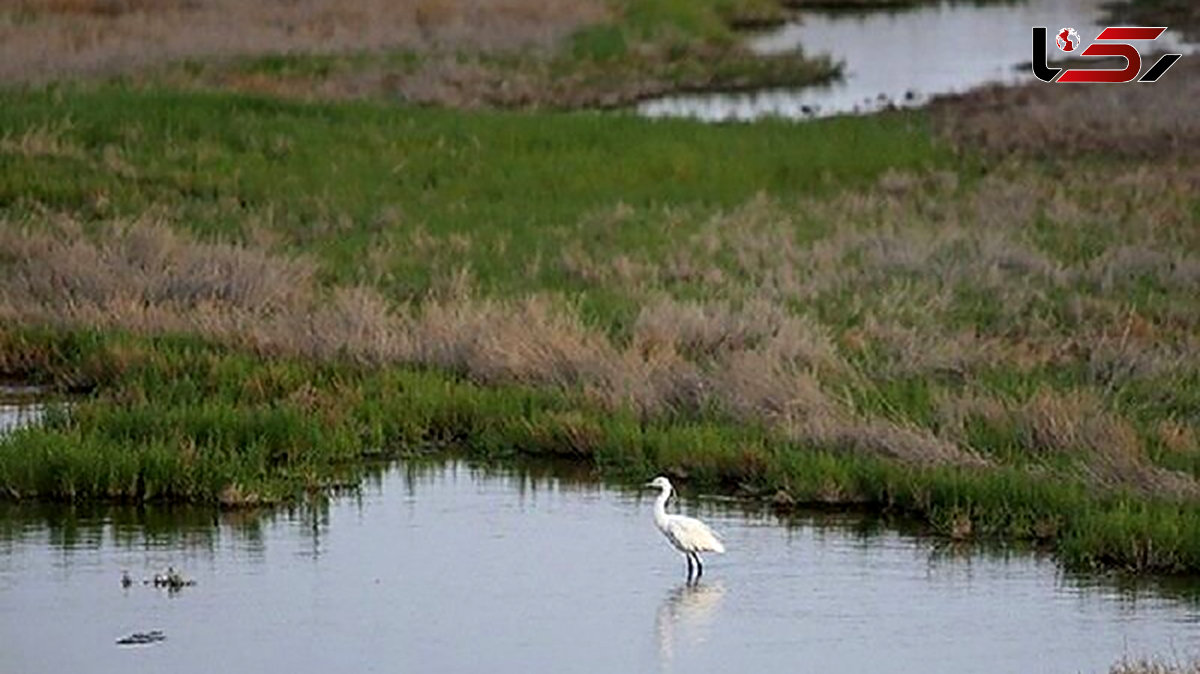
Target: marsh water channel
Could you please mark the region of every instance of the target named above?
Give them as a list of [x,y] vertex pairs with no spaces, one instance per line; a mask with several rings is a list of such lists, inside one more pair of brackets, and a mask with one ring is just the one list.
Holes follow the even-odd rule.
[[[1108,22],[1107,0],[1024,0],[980,2],[946,0],[895,10],[849,11],[804,11],[782,27],[748,37],[749,48],[760,54],[771,55],[802,49],[806,55],[827,54],[844,65],[844,77],[828,85],[736,93],[712,93],[671,96],[643,102],[638,112],[649,117],[674,116],[693,117],[708,121],[749,120],[765,117],[800,118],[869,113],[892,107],[922,106],[934,96],[968,91],[989,84],[1017,84],[1036,81],[1030,71],[1032,26],[1048,27],[1048,53],[1052,59],[1069,56],[1055,47],[1053,35],[1063,27],[1075,27],[1086,47]],[[1144,54],[1162,51],[1192,52],[1194,45],[1180,41],[1180,30],[1169,30],[1155,42],[1131,42]],[[1142,68],[1149,69],[1152,58]]]
[[[0,670],[17,673],[274,671],[279,672],[634,672],[823,671],[850,672],[1101,672],[1122,656],[1186,657],[1200,651],[1200,605],[1188,587],[1117,586],[1109,580],[1066,575],[1047,556],[952,546],[868,518],[816,513],[788,518],[712,500],[685,500],[682,510],[707,518],[724,536],[730,553],[710,558],[699,586],[685,586],[683,563],[651,525],[651,495],[618,490],[558,469],[495,469],[450,462],[398,464],[381,470],[358,492],[315,505],[263,513],[186,509],[77,508],[7,504],[0,507]],[[139,582],[171,565],[197,583],[173,592]],[[132,633],[156,630],[167,640],[144,646],[118,646],[115,641]],[[126,589],[118,582],[124,569],[137,581]]]

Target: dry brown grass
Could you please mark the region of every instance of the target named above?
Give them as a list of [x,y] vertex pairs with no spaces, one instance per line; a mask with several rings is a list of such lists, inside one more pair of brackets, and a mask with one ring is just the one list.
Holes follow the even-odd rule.
[[[1043,388],[1024,401],[1000,398],[978,391],[941,395],[938,402],[939,436],[969,447],[968,423],[982,423],[993,432],[1011,436],[1026,455],[1036,461],[1049,457],[1069,461],[1093,483],[1110,488],[1130,487],[1147,493],[1195,498],[1200,492],[1194,480],[1182,474],[1152,465],[1147,456],[1145,442],[1128,419],[1107,408],[1097,389],[1079,389],[1061,391]],[[1173,443],[1180,453],[1191,452],[1194,440],[1187,425],[1164,424],[1159,431],[1162,443]]]
[[[145,333],[195,332],[262,352],[435,367],[484,384],[516,383],[582,395],[607,408],[630,408],[644,415],[721,413],[749,423],[768,425],[801,443],[925,464],[984,465],[987,447],[975,445],[967,423],[979,419],[1010,434],[1030,462],[1073,466],[1097,486],[1192,495],[1193,479],[1152,465],[1148,447],[1186,453],[1196,444],[1192,421],[1142,430],[1127,406],[1130,395],[1182,385],[1200,373],[1200,307],[1192,290],[1200,281],[1200,232],[1194,226],[1194,196],[1200,170],[1187,164],[1078,171],[1051,182],[1018,169],[1000,169],[967,185],[951,174],[886,174],[874,188],[787,204],[763,196],[713,217],[669,209],[650,222],[673,241],[668,252],[623,248],[615,265],[577,244],[569,227],[553,233],[564,245],[557,264],[573,279],[637,303],[629,325],[589,325],[577,308],[550,293],[504,298],[478,295],[467,267],[434,281],[427,296],[386,297],[378,288],[398,287],[388,260],[402,248],[457,264],[477,253],[478,240],[397,226],[404,214],[385,215],[392,226],[351,287],[323,286],[314,261],[279,253],[270,213],[249,224],[251,245],[194,240],[150,215],[138,221],[91,221],[89,236],[69,217],[46,211],[0,228],[0,318],[19,322],[114,327]],[[616,244],[633,211],[622,205],[587,216],[580,226]],[[53,128],[0,144],[5,153],[71,152]],[[1047,381],[1018,398],[986,396],[996,376]],[[911,381],[928,387],[933,403],[905,397]],[[352,226],[330,212],[325,237]],[[1047,372],[1079,373],[1068,389]],[[536,282],[540,259],[529,266]]]
[[[1200,192],[1200,169],[1184,164],[1075,171],[1050,182],[1023,167],[1001,168],[969,187],[950,174],[885,174],[874,189],[785,205],[762,196],[700,224],[667,211],[660,226],[678,241],[667,254],[623,253],[617,264],[574,246],[564,249],[559,267],[574,279],[639,298],[642,308],[632,328],[632,342],[646,348],[660,345],[693,361],[716,363],[713,399],[743,418],[770,418],[797,438],[827,446],[870,447],[878,454],[900,446],[906,456],[972,456],[962,418],[975,413],[1020,436],[1019,446],[1035,461],[1072,461],[1096,484],[1191,496],[1196,488],[1191,478],[1152,466],[1139,433],[1111,400],[1126,386],[1181,387],[1200,371],[1200,307],[1190,289],[1199,286],[1200,232],[1194,225],[1194,195]],[[885,428],[857,416],[830,392],[866,389],[899,377],[968,385],[998,372],[1033,378],[1062,368],[1085,375],[1071,393],[1047,388],[1029,400],[988,400],[957,391],[935,434],[897,414]],[[673,300],[663,289],[682,287],[707,300]],[[776,346],[780,338],[797,345],[785,358]],[[1187,444],[1189,436],[1180,432],[1163,436],[1175,444]],[[597,215],[601,227],[605,218],[623,219],[620,210]],[[812,230],[821,225],[820,235],[803,240],[796,233]],[[824,323],[815,316],[831,316],[845,324]]]
[[265,0],[258,2],[223,0],[0,0],[0,82],[37,81],[64,75],[100,73],[144,67],[178,59],[296,52],[327,53],[368,51],[398,47],[489,50],[548,45],[582,25],[599,21],[607,15],[607,6],[599,0],[329,0]]
[[[645,313],[632,343],[622,348],[580,320],[577,311],[548,297],[533,296],[513,301],[475,298],[464,276],[418,306],[396,306],[372,287],[320,287],[311,261],[241,244],[196,241],[153,219],[105,223],[99,240],[86,235],[72,219],[60,216],[55,224],[29,228],[9,222],[0,232],[0,320],[23,323],[116,328],[146,334],[178,333],[199,334],[265,353],[299,355],[320,359],[347,358],[365,363],[404,363],[438,367],[482,383],[518,383],[583,394],[604,406],[630,408],[652,415],[669,411],[694,414],[714,404],[746,420],[769,423],[801,441],[833,449],[883,455],[915,463],[979,463],[978,458],[921,429],[859,412],[825,392],[820,377],[854,378],[853,368],[841,358],[826,329],[813,321],[758,303],[737,310],[727,305],[703,306],[662,299],[654,306],[666,316],[693,316],[691,323],[665,324]],[[719,315],[721,322],[710,326],[703,317]]]
[[1187,425],[1175,419],[1167,419],[1159,422],[1157,430],[1159,443],[1168,451],[1177,454],[1193,454],[1200,453],[1200,440],[1195,427]]
[[41,0],[15,0],[6,4],[12,6],[17,11],[35,16],[40,13],[70,15],[81,15],[107,17],[114,17],[137,12],[158,12],[187,10],[194,4],[193,0]]
[[[624,5],[604,0],[266,0],[259,2],[221,0],[0,0],[0,84],[54,81],[63,78],[128,75],[136,82],[181,89],[217,89],[306,100],[369,98],[456,107],[576,108],[615,107],[671,92],[801,85],[833,77],[838,70],[828,59],[796,55],[762,58],[735,42],[673,24],[671,11],[654,18],[654,29],[613,28],[629,34],[614,42],[618,59],[577,54],[567,37],[584,27],[614,24]],[[237,57],[282,56],[282,60],[244,61]]]
[[[1200,144],[1200,115],[1194,102],[1200,98],[1200,63],[1194,58],[1183,57],[1157,83],[1116,86],[1078,86],[1034,84],[1021,87],[996,87],[947,98],[934,104],[938,126],[945,137],[965,150],[997,155],[1018,155],[1060,159],[1088,154],[1161,160],[1183,157],[1196,158]],[[1020,124],[1013,124],[1013,115],[1019,115]]]
[[1043,390],[1014,411],[1014,421],[1026,447],[1034,451],[1049,451],[1077,457],[1081,468],[1089,472],[1095,482],[1112,486],[1135,485],[1148,493],[1167,494],[1193,497],[1200,493],[1194,480],[1174,472],[1149,465],[1142,442],[1131,423],[1106,409],[1094,392],[1080,390],[1061,392]]
[[798,55],[767,58],[756,55],[738,43],[709,44],[698,39],[687,42],[680,41],[644,41],[631,45],[621,58],[608,60],[569,56],[569,52],[520,54],[509,60],[497,60],[486,54],[440,51],[424,54],[420,62],[404,68],[393,67],[358,69],[344,75],[297,81],[297,85],[307,81],[325,97],[358,97],[373,92],[362,84],[363,79],[383,84],[372,93],[416,103],[456,107],[605,109],[625,107],[638,101],[674,93],[694,91],[729,91],[803,85],[828,79],[837,71],[834,65],[823,56],[806,59]]
[[8,132],[0,136],[0,154],[8,154],[27,158],[48,157],[55,157],[79,159],[86,156],[85,151],[67,136],[71,126],[69,119],[54,123],[34,126],[19,134]]
[[314,268],[303,260],[273,258],[266,253],[240,246],[220,243],[204,245],[202,249],[159,222],[152,219],[111,224],[102,245],[84,239],[77,223],[63,218],[56,234],[47,232],[29,233],[6,228],[0,232],[0,246],[8,258],[19,261],[4,293],[8,299],[23,298],[26,308],[66,320],[101,323],[107,321],[130,322],[129,314],[162,310],[184,312],[214,307],[254,316],[272,316],[289,310],[304,299],[304,289],[311,284]]
[[1137,461],[1143,453],[1139,438],[1130,424],[1105,410],[1095,395],[1087,391],[1061,391],[1041,390],[1016,410],[1016,423],[1025,445],[1036,450],[1066,453],[1084,452],[1088,453],[1105,452],[1122,461]]
[[[574,279],[638,297],[642,308],[631,330],[633,344],[681,354],[690,361],[715,364],[711,399],[743,418],[770,418],[794,437],[825,446],[854,447],[886,455],[899,446],[903,455],[973,460],[962,418],[976,413],[1019,436],[1019,446],[1035,461],[1072,461],[1097,485],[1193,496],[1192,478],[1153,466],[1145,450],[1146,439],[1113,403],[1115,392],[1130,386],[1183,386],[1200,371],[1200,308],[1191,289],[1199,285],[1200,233],[1194,226],[1194,201],[1200,173],[1195,166],[1179,165],[1081,170],[1048,182],[1020,167],[1000,169],[968,188],[949,174],[886,174],[875,189],[787,205],[762,197],[702,223],[682,227],[668,211],[661,224],[680,242],[666,254],[624,253],[616,265],[576,247],[565,249],[559,266]],[[1084,376],[1070,392],[1049,388],[1020,401],[976,399],[958,392],[935,433],[896,414],[884,427],[857,415],[832,392],[866,389],[899,377],[969,385],[998,371],[1033,378],[1065,367]],[[672,299],[663,289],[683,287],[707,300]],[[1189,444],[1185,431],[1165,432],[1164,443]],[[826,229],[808,241],[796,238],[816,222]],[[818,314],[847,322],[839,326],[814,319]],[[794,351],[780,351],[779,339],[792,343]]]
[[1108,250],[1093,260],[1086,270],[1089,280],[1098,285],[1105,291],[1121,290],[1149,280],[1167,288],[1176,289],[1188,289],[1200,286],[1200,258],[1195,257],[1192,252],[1181,250],[1166,250],[1153,247],[1133,245],[1121,245]]
[[1179,661],[1174,662],[1158,659],[1124,659],[1109,669],[1109,674],[1200,674],[1200,661],[1183,662]]
[[838,353],[829,330],[807,317],[794,315],[781,306],[756,298],[737,308],[724,301],[679,301],[666,296],[660,296],[642,307],[633,329],[635,346],[644,350],[666,346],[682,353],[693,360],[710,361],[729,353],[758,349],[778,361],[801,367],[843,372],[848,368]]
[[[1197,285],[1200,245],[1189,196],[1197,192],[1200,169],[1173,165],[1148,173],[1143,168],[1070,174],[1051,184],[1019,171],[998,171],[968,191],[943,176],[888,176],[880,189],[787,206],[760,199],[712,219],[674,250],[669,260],[629,257],[619,273],[577,252],[563,266],[578,277],[640,295],[675,280],[670,270],[681,265],[693,271],[686,282],[707,296],[739,298],[743,306],[773,307],[786,316],[794,312],[781,308],[799,300],[808,306],[836,302],[839,313],[857,317],[854,329],[829,333],[856,353],[868,346],[885,354],[880,374],[967,373],[1002,363],[1022,371],[1063,362],[1087,361],[1101,384],[1157,376],[1196,361],[1198,320],[1187,289]],[[657,320],[697,333],[696,323],[729,323],[724,310],[703,317],[694,309]],[[1128,298],[1149,283],[1178,300],[1131,308]],[[839,223],[814,241],[801,244],[795,237],[812,222]],[[722,332],[744,332],[745,326],[730,326]],[[1078,257],[1080,248],[1097,251],[1090,256]],[[702,335],[684,341],[712,342]]]

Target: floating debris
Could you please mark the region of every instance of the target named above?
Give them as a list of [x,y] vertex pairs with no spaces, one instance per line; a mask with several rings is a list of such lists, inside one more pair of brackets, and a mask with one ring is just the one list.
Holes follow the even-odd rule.
[[[152,585],[157,588],[166,588],[169,590],[175,591],[188,586],[193,586],[197,583],[194,580],[186,578],[179,572],[172,567],[168,567],[166,571],[155,575],[152,579],[147,579],[142,581],[144,585]],[[124,586],[124,577],[122,581]]]
[[160,630],[153,630],[148,632],[138,632],[122,638],[115,641],[119,645],[146,645],[166,640],[166,635]]

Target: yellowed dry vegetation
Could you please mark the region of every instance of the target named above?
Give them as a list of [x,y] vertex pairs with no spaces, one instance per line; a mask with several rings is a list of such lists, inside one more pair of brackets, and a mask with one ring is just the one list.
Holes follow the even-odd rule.
[[1193,102],[1200,98],[1200,61],[1184,56],[1155,85],[1122,88],[1057,86],[994,87],[949,97],[933,106],[943,135],[967,151],[992,155],[1014,155],[1062,160],[1087,155],[1173,161],[1183,158],[1196,159],[1200,146],[1200,117]]
[[[1134,311],[1125,299],[1132,287],[1150,282],[1177,294],[1200,283],[1200,263],[1185,190],[1198,176],[1190,168],[1113,175],[1119,194],[1089,189],[1095,176],[1081,175],[1051,184],[1029,175],[995,175],[968,189],[950,174],[886,174],[876,187],[786,207],[764,196],[708,219],[685,236],[666,260],[630,253],[617,265],[572,248],[558,261],[564,272],[635,299],[641,306],[626,335],[612,335],[587,323],[573,305],[548,292],[508,299],[480,295],[466,269],[449,275],[424,298],[387,297],[376,286],[329,287],[318,282],[320,266],[309,258],[281,253],[268,235],[258,244],[201,241],[177,232],[166,215],[104,221],[90,236],[70,215],[47,212],[36,222],[8,222],[0,235],[0,255],[6,262],[0,317],[22,323],[122,329],[146,334],[195,333],[270,354],[433,366],[488,384],[515,383],[583,393],[611,409],[631,407],[645,416],[716,409],[747,423],[764,424],[804,443],[925,465],[986,465],[993,461],[974,446],[970,430],[980,422],[1041,460],[1077,464],[1094,485],[1190,496],[1198,491],[1193,477],[1151,463],[1144,438],[1114,403],[1111,392],[1119,387],[1194,374],[1200,362],[1200,320],[1191,306],[1167,303]],[[940,392],[933,424],[861,403],[874,387],[910,377],[960,381],[956,393]],[[1087,374],[1072,390],[1045,387],[1023,398],[989,392],[982,379],[999,370],[1015,373],[1083,367]],[[1198,451],[1195,429],[1184,419],[1167,419],[1156,432],[1173,451],[1187,457]],[[415,228],[409,241],[394,240],[390,249],[412,245],[462,254],[473,246],[467,235],[435,239]],[[1086,260],[1065,255],[1077,237],[1093,236],[1104,231],[1104,247]],[[1108,222],[1119,203],[1147,214],[1133,232]],[[629,216],[625,206],[587,217],[588,225]],[[797,237],[812,221],[834,223],[812,240]],[[1055,239],[1038,238],[1036,220],[1050,217]],[[377,252],[374,277],[386,276],[388,247]],[[840,305],[834,322],[819,313],[833,301]],[[670,290],[677,286],[702,299],[683,299]]]
[[607,17],[608,7],[600,0],[266,0],[259,2],[227,0],[1,0],[0,5],[0,82],[39,81],[68,75],[108,73],[156,65],[179,59],[241,56],[267,54],[364,52],[391,48],[496,50],[549,45],[579,27]]

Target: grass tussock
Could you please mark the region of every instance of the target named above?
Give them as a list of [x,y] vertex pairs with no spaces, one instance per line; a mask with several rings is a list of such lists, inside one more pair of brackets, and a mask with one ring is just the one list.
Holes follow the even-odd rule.
[[18,134],[9,131],[0,137],[0,153],[21,157],[26,159],[49,158],[82,159],[85,155],[85,151],[66,137],[71,127],[69,121],[59,120],[29,128]]

